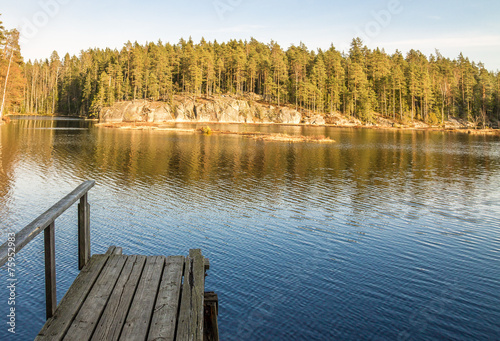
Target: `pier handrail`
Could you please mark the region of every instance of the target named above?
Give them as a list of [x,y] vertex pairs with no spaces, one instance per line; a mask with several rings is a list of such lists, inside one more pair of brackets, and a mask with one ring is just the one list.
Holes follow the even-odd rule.
[[[81,199],[78,208],[78,240],[79,270],[83,268],[90,258],[90,205],[88,204],[87,195],[88,191],[95,185],[95,181],[91,180],[84,182],[76,188],[70,193],[25,227],[15,235],[15,252],[16,254],[39,234],[43,231],[44,235],[45,271],[46,301],[46,312],[47,318],[52,317],[57,306],[56,292],[55,261],[55,220],[78,200]],[[3,266],[9,259],[9,241],[6,241],[0,248],[0,266]]]

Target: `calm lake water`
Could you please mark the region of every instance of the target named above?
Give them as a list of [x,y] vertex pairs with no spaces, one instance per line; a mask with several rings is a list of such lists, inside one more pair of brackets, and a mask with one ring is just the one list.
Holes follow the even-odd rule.
[[[0,128],[0,241],[5,241],[7,232],[18,231],[85,180],[96,179],[96,186],[90,191],[92,253],[104,253],[109,245],[121,246],[126,254],[168,255],[187,254],[190,248],[201,248],[211,262],[205,289],[218,292],[220,304],[219,326],[222,340],[500,340],[500,141],[498,137],[445,133],[274,126],[224,125],[221,129],[280,132],[308,135],[326,135],[338,141],[334,144],[263,142],[243,137],[96,128],[91,123],[77,120],[21,119]],[[43,259],[43,236],[38,237],[17,255],[16,336],[7,333],[7,269],[1,267],[0,314],[0,340],[33,339],[45,321]],[[59,301],[77,275],[77,212],[76,205],[56,221],[56,251],[58,297]]]

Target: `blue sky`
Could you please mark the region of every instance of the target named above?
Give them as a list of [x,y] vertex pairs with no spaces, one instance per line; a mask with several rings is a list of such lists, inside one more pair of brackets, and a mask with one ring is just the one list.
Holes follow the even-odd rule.
[[360,36],[370,48],[380,47],[392,54],[397,48],[405,53],[413,48],[429,55],[437,49],[446,57],[456,58],[460,52],[474,61],[483,62],[488,70],[500,70],[500,0],[463,1],[459,0],[389,0],[329,1],[309,0],[269,1],[253,0],[193,0],[183,1],[151,0],[138,1],[124,0],[0,0],[0,18],[7,28],[19,28],[24,37],[21,46],[25,59],[46,58],[56,49],[61,57],[66,53],[78,54],[80,50],[95,47],[121,48],[128,40],[143,43],[160,39],[165,42],[177,43],[181,37],[187,38],[191,36],[196,43],[202,37],[208,40],[248,39],[252,37],[264,42],[275,40],[284,48],[302,42],[311,49],[328,48],[332,43],[339,51],[347,51],[353,37]]

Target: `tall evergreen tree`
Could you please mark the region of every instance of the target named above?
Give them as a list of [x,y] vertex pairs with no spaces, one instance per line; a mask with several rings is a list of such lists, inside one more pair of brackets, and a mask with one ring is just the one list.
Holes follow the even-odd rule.
[[[201,41],[195,45],[191,38],[173,45],[161,42],[142,44],[127,42],[120,50],[104,49],[89,49],[76,56],[65,55],[62,59],[54,52],[49,59],[23,62],[18,47],[14,43],[14,54],[10,55],[6,44],[9,37],[16,37],[16,33],[0,28],[0,83],[7,110],[45,114],[57,112],[62,114],[95,115],[101,107],[123,100],[142,99],[173,101],[175,93],[195,96],[227,93],[240,96],[247,92],[257,93],[265,100],[280,105],[289,105],[322,113],[339,111],[366,121],[372,120],[372,114],[377,113],[403,121],[418,119],[433,123],[445,120],[452,116],[458,116],[481,125],[494,124],[500,116],[500,103],[498,74],[490,72],[481,64],[475,64],[461,54],[454,61],[444,57],[438,52],[428,58],[419,51],[411,50],[405,57],[398,51],[389,56],[381,49],[369,50],[359,38],[353,39],[348,54],[341,54],[332,46],[327,50],[310,51],[304,44],[290,46],[285,52],[274,40],[268,44],[252,39],[248,41],[234,40],[224,43]],[[7,68],[12,55],[11,69]]]
[[0,45],[2,49],[0,60],[0,83],[1,89],[0,119],[2,118],[5,111],[9,108],[14,109],[14,111],[20,111],[23,100],[23,91],[25,87],[25,79],[22,73],[23,62],[19,44],[19,32],[16,30],[5,31],[0,20]]

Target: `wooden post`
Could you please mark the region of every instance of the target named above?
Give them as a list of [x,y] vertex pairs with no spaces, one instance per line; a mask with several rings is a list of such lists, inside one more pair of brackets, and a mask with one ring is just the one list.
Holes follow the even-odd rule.
[[48,225],[44,231],[44,240],[45,262],[45,277],[46,299],[46,318],[48,319],[52,317],[55,311],[57,306],[56,287],[56,275],[55,252],[55,223],[53,222],[49,225]]
[[87,193],[81,197],[80,202],[78,206],[78,241],[79,263],[79,271],[86,265],[90,258],[90,228],[89,224],[90,220],[90,206],[87,201]]
[[218,309],[218,296],[213,292],[205,292],[204,295],[204,341],[219,341],[218,322],[217,323]]

